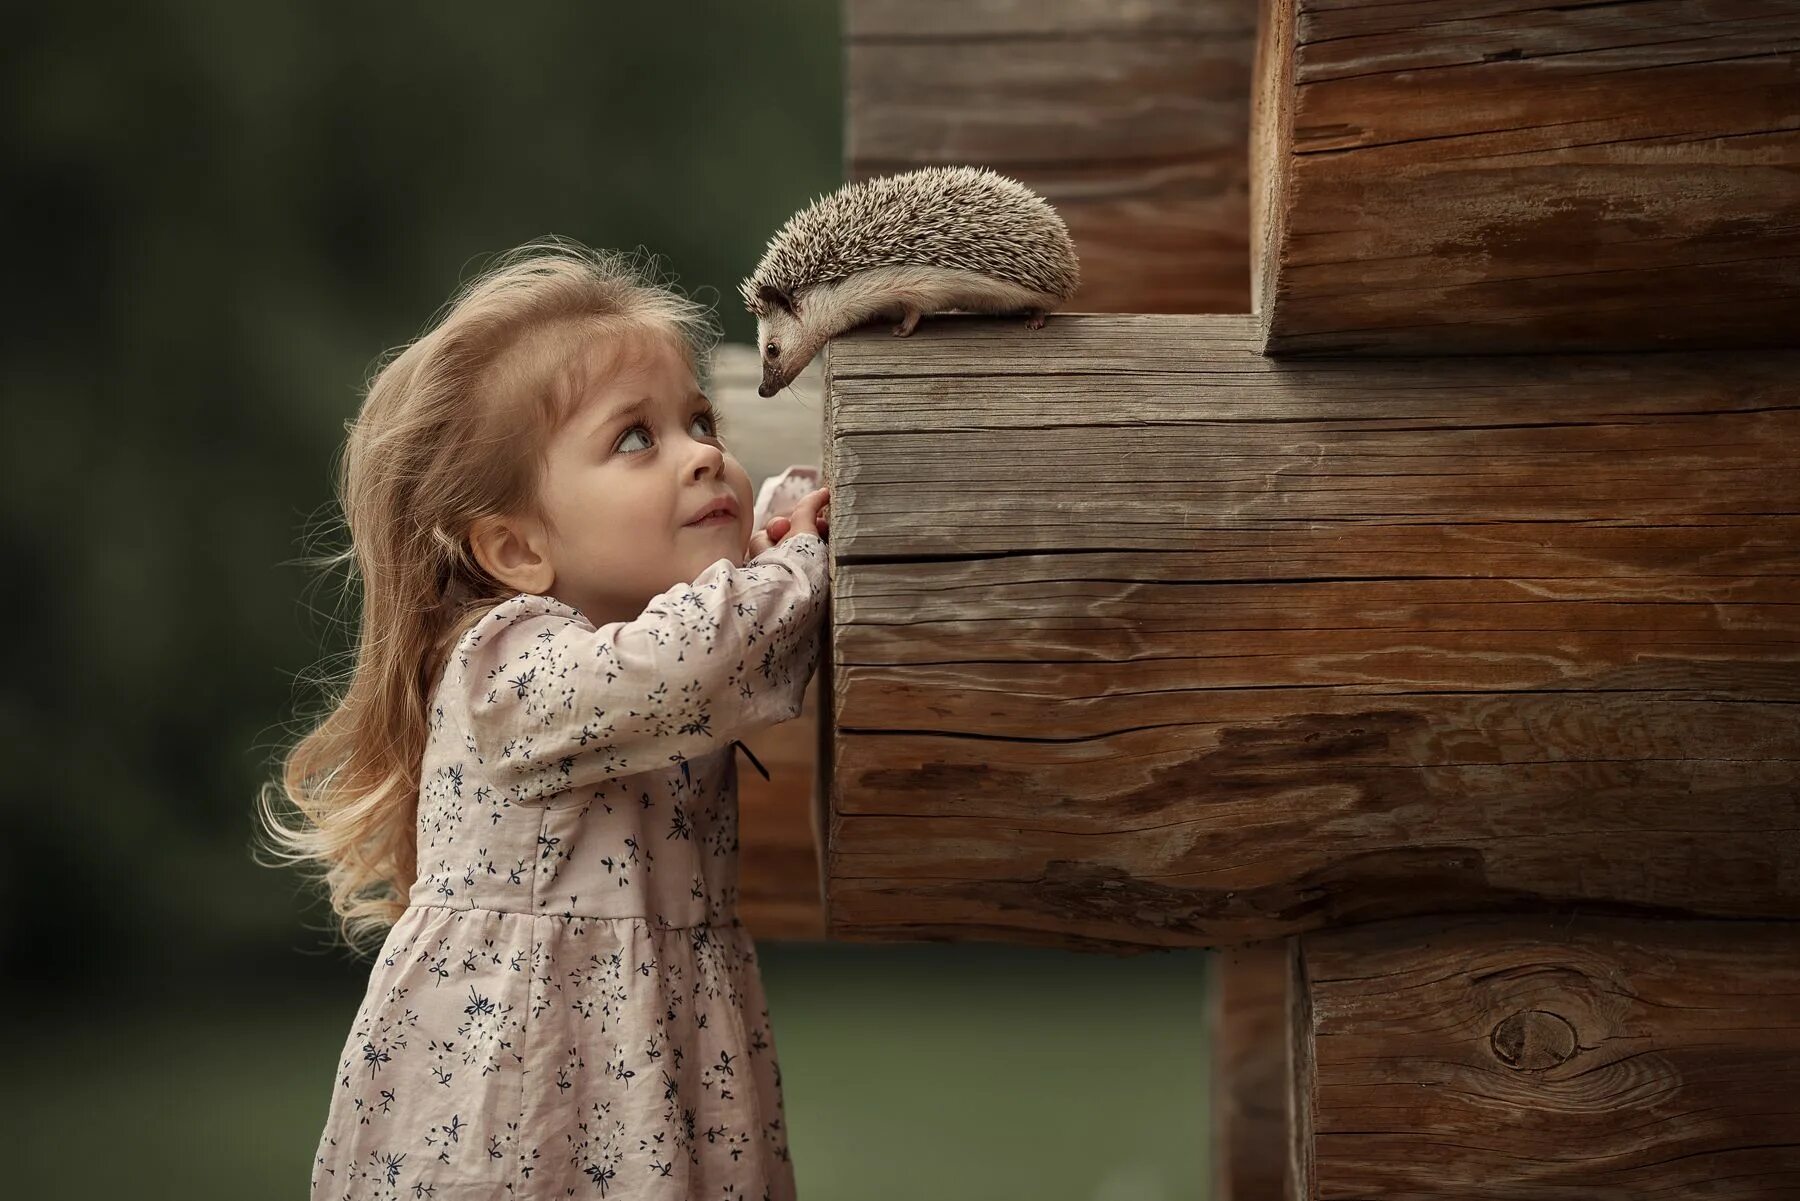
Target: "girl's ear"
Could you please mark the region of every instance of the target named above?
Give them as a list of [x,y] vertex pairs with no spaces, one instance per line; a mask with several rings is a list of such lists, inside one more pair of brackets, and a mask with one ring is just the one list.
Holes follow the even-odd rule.
[[484,516],[476,521],[470,532],[471,553],[489,575],[516,590],[539,594],[545,593],[554,581],[554,569],[544,552],[542,531],[534,524]]
[[759,297],[766,303],[779,306],[791,315],[797,315],[797,308],[792,299],[788,294],[770,285],[763,285],[759,290]]

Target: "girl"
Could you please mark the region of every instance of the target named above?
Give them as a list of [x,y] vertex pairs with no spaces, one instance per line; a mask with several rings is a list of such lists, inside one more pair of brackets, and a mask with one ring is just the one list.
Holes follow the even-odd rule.
[[361,641],[339,703],[289,755],[280,785],[307,822],[291,829],[259,806],[283,859],[318,862],[346,940],[385,933],[333,1082],[310,1184],[313,1200],[381,1197],[458,1201],[578,1197],[784,1201],[795,1195],[775,1046],[753,942],[737,915],[736,737],[796,716],[817,658],[827,589],[825,487],[813,490],[754,536],[749,477],[720,438],[720,417],[698,382],[716,336],[703,309],[637,273],[622,256],[558,241],[522,247],[460,291],[435,325],[377,372],[347,439],[339,487],[362,593]]

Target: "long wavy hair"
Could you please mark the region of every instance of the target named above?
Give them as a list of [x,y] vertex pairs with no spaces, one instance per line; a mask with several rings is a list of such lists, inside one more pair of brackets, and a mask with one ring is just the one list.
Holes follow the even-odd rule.
[[[284,753],[277,778],[265,781],[256,795],[261,830],[278,862],[312,867],[307,877],[325,885],[342,941],[356,952],[380,941],[404,909],[416,875],[416,813],[430,700],[446,660],[462,635],[492,607],[516,593],[484,571],[472,553],[467,533],[482,516],[543,516],[538,493],[550,438],[576,408],[566,369],[572,347],[598,337],[621,347],[643,335],[670,337],[704,386],[721,332],[710,310],[657,279],[654,260],[551,237],[508,251],[460,288],[417,339],[378,360],[343,448],[337,475],[337,499],[349,537],[343,551],[308,562],[328,569],[347,564],[346,589],[360,589],[360,629],[347,671],[320,679],[325,695],[317,722]],[[273,803],[282,796],[301,820],[288,825]]]

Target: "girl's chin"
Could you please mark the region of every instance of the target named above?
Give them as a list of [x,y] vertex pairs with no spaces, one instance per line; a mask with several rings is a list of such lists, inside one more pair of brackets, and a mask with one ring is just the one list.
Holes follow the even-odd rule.
[[720,546],[703,550],[695,557],[697,561],[702,561],[704,565],[708,565],[722,558],[728,559],[734,567],[744,565],[748,560],[748,545],[728,545],[721,540]]
[[742,567],[748,560],[748,541],[737,523],[721,522],[713,525],[683,527],[684,531],[699,536],[697,540],[691,540],[693,546],[706,547],[702,554],[709,556],[706,561],[710,563],[721,557],[728,558],[734,567]]

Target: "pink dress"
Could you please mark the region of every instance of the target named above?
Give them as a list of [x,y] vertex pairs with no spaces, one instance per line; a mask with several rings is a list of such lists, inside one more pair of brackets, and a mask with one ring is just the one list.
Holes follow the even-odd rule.
[[[312,1174],[311,1199],[383,1198],[455,1201],[589,1197],[667,1201],[790,1201],[795,1195],[776,1049],[753,940],[737,916],[737,737],[797,716],[818,656],[828,582],[825,541],[801,533],[736,568],[725,558],[652,600],[638,619],[595,627],[569,604],[523,592],[496,606],[458,642],[431,706],[418,813],[418,876],[405,911],[387,935],[345,1044]],[[812,487],[793,469],[764,486],[756,528],[783,496]]]

